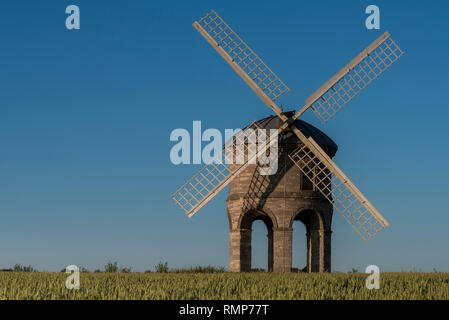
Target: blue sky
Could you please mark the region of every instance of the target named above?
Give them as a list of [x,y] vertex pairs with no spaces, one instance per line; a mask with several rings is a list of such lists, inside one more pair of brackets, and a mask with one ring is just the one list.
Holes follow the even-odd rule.
[[[449,43],[447,39],[449,4],[441,1],[244,1],[53,1],[2,1],[0,13],[0,149],[0,269],[17,263],[30,264],[39,269],[57,271],[70,264],[82,265],[90,269],[101,268],[109,259],[139,271],[151,268],[160,261],[167,261],[172,268],[201,264],[228,265],[228,224],[224,191],[190,220],[169,198],[200,166],[175,166],[169,161],[170,133],[175,128],[191,129],[193,120],[201,120],[204,128],[238,128],[272,113],[193,28],[191,23],[214,8],[292,90],[280,100],[285,109],[298,109],[308,96],[383,32],[388,30],[406,54],[324,126],[309,110],[303,118],[327,133],[340,146],[335,161],[392,225],[366,245],[338,213],[334,213],[332,266],[335,271],[364,270],[367,265],[376,264],[383,270],[449,271],[448,148]],[[254,267],[265,267],[266,248],[264,224],[257,222],[253,225]],[[294,234],[294,267],[304,265],[305,229],[296,222]],[[70,31],[65,28],[65,7],[71,4],[79,5],[81,12],[81,30]],[[381,30],[365,29],[365,7],[370,4],[379,5],[381,12]]]

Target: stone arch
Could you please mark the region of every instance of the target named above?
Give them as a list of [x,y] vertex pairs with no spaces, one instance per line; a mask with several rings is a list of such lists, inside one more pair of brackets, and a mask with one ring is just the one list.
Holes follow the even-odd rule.
[[290,218],[289,227],[292,228],[294,221],[300,221],[304,223],[307,228],[307,223],[317,229],[322,229],[322,230],[326,229],[327,224],[321,210],[314,206],[306,206],[298,209]]
[[275,215],[268,208],[264,208],[264,210],[255,209],[251,209],[247,211],[240,215],[237,225],[237,228],[242,229],[250,229],[253,221],[257,220],[261,220],[265,223],[267,227],[278,228],[278,223]]
[[237,222],[236,228],[231,231],[230,270],[233,271],[247,272],[251,270],[252,250],[252,225],[254,221],[259,220],[263,221],[267,229],[268,252],[267,259],[268,271],[273,271],[273,228],[277,228],[277,222],[274,215],[269,211],[264,211],[256,209],[251,209],[241,214]]

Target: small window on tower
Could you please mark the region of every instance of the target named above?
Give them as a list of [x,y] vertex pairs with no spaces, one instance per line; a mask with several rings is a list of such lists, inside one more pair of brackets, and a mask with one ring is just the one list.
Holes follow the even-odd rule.
[[313,185],[309,178],[304,174],[302,174],[301,177],[301,190],[313,190]]

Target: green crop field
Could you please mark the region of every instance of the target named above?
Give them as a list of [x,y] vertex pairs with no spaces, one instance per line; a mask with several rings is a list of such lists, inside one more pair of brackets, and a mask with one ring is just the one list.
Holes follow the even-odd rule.
[[240,274],[226,273],[118,273],[80,273],[80,290],[69,290],[65,287],[66,273],[22,272],[0,272],[0,299],[159,299],[449,299],[449,273],[382,273],[380,279],[380,289],[368,290],[365,286],[366,274],[354,273],[309,274],[301,273],[284,274],[262,273],[244,273]]

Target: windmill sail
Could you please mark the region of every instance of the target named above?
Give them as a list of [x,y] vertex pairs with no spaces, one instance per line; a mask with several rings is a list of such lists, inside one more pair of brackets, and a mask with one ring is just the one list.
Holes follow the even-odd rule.
[[263,101],[266,104],[277,113],[283,111],[274,103],[280,96],[289,91],[289,88],[279,78],[259,57],[226,23],[214,10],[198,21],[192,24],[200,33],[224,59]]
[[303,143],[302,145],[289,155],[290,158],[301,171],[312,183],[315,189],[321,192],[321,193],[347,221],[358,233],[365,241],[369,240],[379,231],[389,225],[388,223],[349,179],[327,155],[323,149],[311,138],[307,138],[298,130],[294,130],[297,135]]
[[404,53],[393,40],[388,32],[386,32],[363,51],[348,64],[307,99],[305,109],[311,107],[317,116],[325,123],[330,119],[345,105],[359,93],[369,84],[389,67]]
[[[269,139],[265,140],[265,144],[257,145],[256,141],[259,128],[255,122],[254,122],[244,130],[239,132],[235,135],[227,142],[219,155],[210,163],[205,165],[190,179],[171,196],[174,200],[185,212],[187,216],[191,217],[207,203],[212,199],[224,188],[243,170],[250,164],[255,164],[260,155],[264,153],[273,144],[277,142],[278,131],[271,135]],[[241,161],[236,160],[242,154]],[[239,146],[243,147],[239,150]]]

